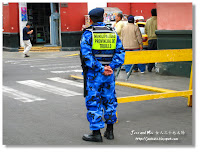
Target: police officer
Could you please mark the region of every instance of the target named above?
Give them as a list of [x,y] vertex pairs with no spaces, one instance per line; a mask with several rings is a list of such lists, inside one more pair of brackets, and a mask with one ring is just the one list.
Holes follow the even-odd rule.
[[[121,41],[116,33],[111,27],[107,27],[103,20],[104,9],[100,8],[95,8],[89,12],[90,18],[91,26],[85,29],[81,39],[81,49],[80,54],[84,76],[84,91],[85,101],[87,109],[87,118],[90,124],[90,130],[92,130],[92,134],[84,134],[82,139],[86,141],[103,142],[102,137],[100,131],[100,129],[105,127],[105,123],[107,124],[107,128],[103,136],[109,139],[114,139],[113,128],[113,124],[117,121],[116,112],[117,102],[115,90],[115,80],[113,71],[124,63],[125,52],[123,47]],[[104,124],[103,117],[103,111],[104,115],[105,122]]]

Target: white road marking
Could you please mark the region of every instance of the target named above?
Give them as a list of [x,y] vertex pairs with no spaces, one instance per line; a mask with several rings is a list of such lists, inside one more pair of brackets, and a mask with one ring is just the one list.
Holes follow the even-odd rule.
[[64,67],[54,67],[44,68],[40,68],[40,70],[48,70],[61,69],[72,68],[76,68],[81,66],[66,66]]
[[11,63],[16,62],[18,61],[5,61],[5,63]]
[[43,61],[47,59],[27,59],[25,60],[21,60],[24,61]]
[[17,83],[23,84],[34,88],[39,89],[43,91],[46,91],[54,94],[61,95],[67,97],[71,96],[82,95],[82,94],[72,91],[62,88],[50,85],[36,81],[32,80],[26,80],[24,81],[17,81]]
[[63,83],[74,86],[83,88],[83,83],[81,83],[69,80],[58,77],[53,77],[55,78],[47,78],[47,79],[58,82]]
[[49,64],[43,65],[39,65],[29,66],[32,67],[42,67],[55,66],[62,65],[66,65],[67,63],[63,64]]
[[31,65],[29,64],[18,64],[21,65]]
[[47,60],[45,59],[29,59],[31,60],[26,59],[24,60],[9,60],[4,62],[6,63],[19,62],[23,62],[30,61],[28,62],[32,61],[36,61]]
[[82,70],[68,70],[66,71],[49,71],[52,73],[63,73],[76,72],[82,72]]
[[3,86],[3,95],[5,95],[9,97],[13,98],[22,102],[31,102],[38,101],[47,100],[43,98],[42,98],[32,95],[22,92],[6,86]]
[[[27,60],[28,59],[24,60],[11,60],[5,61],[5,63],[16,64],[21,64],[19,63],[23,64],[24,61],[26,64],[33,64],[33,62],[39,62],[44,60],[46,59],[33,59]],[[30,62],[32,63],[27,63]]]

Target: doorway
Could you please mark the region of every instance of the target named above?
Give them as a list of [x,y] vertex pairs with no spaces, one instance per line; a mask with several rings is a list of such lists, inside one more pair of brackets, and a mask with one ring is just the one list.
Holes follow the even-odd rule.
[[[58,3],[53,3],[54,7],[54,10],[52,10],[51,3],[27,3],[27,10],[28,22],[32,25],[30,29],[34,31],[32,35],[31,36],[31,41],[33,46],[43,46],[51,44],[51,16],[53,12],[55,12],[59,13],[59,7]],[[59,32],[59,26],[55,27],[58,28],[55,30]],[[59,37],[57,38],[59,39]],[[59,40],[57,41],[59,42]],[[57,45],[59,45],[58,43]]]

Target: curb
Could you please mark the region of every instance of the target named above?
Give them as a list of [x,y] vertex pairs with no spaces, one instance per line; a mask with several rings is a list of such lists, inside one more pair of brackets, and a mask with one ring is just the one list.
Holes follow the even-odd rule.
[[77,54],[66,55],[62,56],[62,57],[75,56],[80,55],[76,53]]
[[[116,81],[115,84],[121,86],[134,88],[148,91],[157,92],[164,93],[173,92],[177,90],[172,90],[161,88],[160,88],[149,86],[142,85],[136,84],[131,83],[123,82]],[[78,79],[83,79],[83,77],[72,75],[70,75],[71,78]],[[186,96],[185,96],[183,97],[188,97]]]

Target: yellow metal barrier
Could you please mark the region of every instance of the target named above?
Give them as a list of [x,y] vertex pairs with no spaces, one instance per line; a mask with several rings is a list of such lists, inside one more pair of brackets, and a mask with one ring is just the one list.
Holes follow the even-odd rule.
[[[192,49],[176,49],[172,50],[158,50],[138,51],[127,51],[125,55],[125,58],[124,65],[129,64],[149,63],[162,62],[173,62],[188,61],[192,61]],[[163,89],[159,88],[157,92],[164,92],[166,93],[156,94],[146,94],[148,95],[130,97],[118,98],[118,102],[121,103],[138,101],[149,100],[155,99],[166,98],[182,96],[188,97],[188,106],[192,106],[192,68],[191,66],[191,70],[190,81],[189,90],[185,91],[176,91],[165,89]],[[152,87],[148,87],[143,90],[149,90],[148,88],[150,88],[152,91]],[[133,84],[136,89],[138,86],[134,84]]]
[[118,103],[134,102],[138,101],[151,100],[155,99],[168,98],[183,96],[191,96],[192,94],[192,90],[188,90],[184,91],[176,91],[167,93],[163,93],[149,94],[134,96],[123,97],[117,98]]
[[[124,65],[127,64],[137,64],[139,63],[144,64],[148,63],[163,62],[171,62],[188,61],[192,61],[192,49],[178,49],[174,50],[158,50],[138,51],[126,51],[126,53]],[[121,71],[121,67],[119,67],[115,76],[116,80],[118,76],[120,71]],[[130,71],[131,71],[127,76],[126,81],[130,77],[132,70],[133,66],[132,66]]]
[[[145,63],[166,62],[173,62],[188,61],[192,61],[192,49],[176,49],[172,50],[158,50],[138,51],[126,51],[124,65],[129,64],[140,64]],[[188,99],[188,106],[191,107],[192,105],[192,93],[193,95],[192,85],[193,75],[192,71],[192,67],[191,65],[191,70],[190,81],[189,90],[182,91],[178,91],[160,88],[135,84],[133,84],[122,82],[116,82],[116,85],[126,86],[141,89],[158,92],[162,92],[163,93],[149,94],[135,96],[121,97],[117,98],[118,103],[134,102],[138,101],[142,101],[149,100],[166,98],[179,97],[187,97]],[[77,79],[83,79],[82,77],[74,76],[70,76]]]
[[[193,78],[192,66],[191,67],[190,81],[189,90],[192,90],[192,79],[193,81],[192,76]],[[190,106],[191,108],[192,104],[192,95],[189,95],[188,98],[188,106]]]
[[157,50],[139,51],[126,51],[124,64],[137,64],[141,63],[142,64],[147,63],[164,62],[171,62],[188,61],[192,61],[192,49],[178,49],[174,50]]

